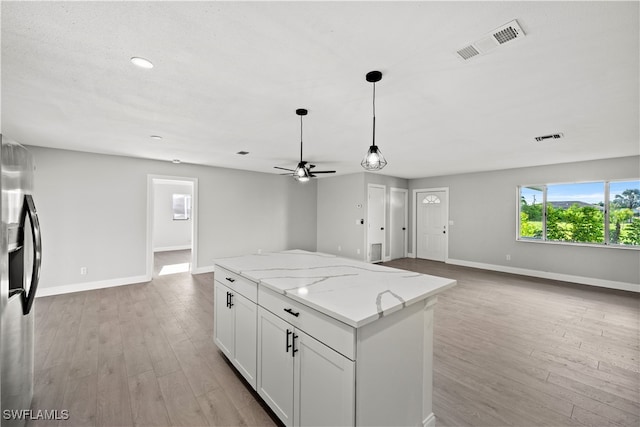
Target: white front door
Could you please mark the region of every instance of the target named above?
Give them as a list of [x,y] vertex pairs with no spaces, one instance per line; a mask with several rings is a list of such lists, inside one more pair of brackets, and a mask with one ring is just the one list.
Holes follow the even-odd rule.
[[385,197],[386,187],[377,185],[370,184],[368,187],[368,229],[367,238],[368,242],[367,249],[367,260],[370,262],[379,262],[383,261],[385,246]]
[[447,238],[447,193],[443,191],[416,192],[416,257],[419,258],[440,261],[445,261],[446,256]]
[[390,192],[390,256],[391,260],[406,257],[407,239],[407,206],[408,190],[392,188]]

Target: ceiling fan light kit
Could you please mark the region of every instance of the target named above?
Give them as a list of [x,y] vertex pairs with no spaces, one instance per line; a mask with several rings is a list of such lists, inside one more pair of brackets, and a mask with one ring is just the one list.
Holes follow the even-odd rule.
[[275,166],[274,168],[291,172],[282,175],[291,175],[297,181],[303,183],[308,182],[311,178],[315,178],[316,174],[335,173],[335,171],[312,171],[310,170],[316,166],[302,160],[303,156],[303,138],[302,117],[307,115],[308,111],[305,109],[297,109],[296,113],[300,118],[300,160],[295,170]]
[[381,80],[383,74],[379,71],[372,71],[366,74],[366,80],[373,84],[373,135],[372,144],[369,148],[364,158],[361,163],[361,166],[368,171],[378,171],[385,167],[388,164],[386,160],[375,143],[375,83]]

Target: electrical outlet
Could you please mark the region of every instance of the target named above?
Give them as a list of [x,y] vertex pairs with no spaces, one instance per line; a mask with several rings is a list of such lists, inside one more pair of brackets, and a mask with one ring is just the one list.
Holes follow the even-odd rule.
[[81,267],[80,270],[80,275],[86,275],[87,273],[87,267]]
[[341,249],[341,245],[338,245],[338,250],[340,253]]
[[360,254],[360,250],[358,247],[357,252],[358,256]]
[[506,260],[509,261],[511,260],[511,256],[510,254],[506,254]]

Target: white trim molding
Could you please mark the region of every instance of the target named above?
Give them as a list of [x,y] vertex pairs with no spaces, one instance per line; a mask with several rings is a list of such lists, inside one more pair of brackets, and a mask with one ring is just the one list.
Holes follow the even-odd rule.
[[568,282],[593,286],[627,291],[640,293],[640,284],[638,284],[586,277],[543,271],[489,264],[449,258],[445,263],[487,270],[496,271],[521,275],[548,279]]
[[92,290],[141,283],[149,282],[153,279],[149,276],[132,276],[134,277],[129,277],[103,280],[99,281],[79,283],[52,287],[39,287],[35,297],[42,297]]
[[153,233],[154,211],[154,185],[156,182],[169,181],[179,181],[191,183],[193,187],[192,202],[191,243],[190,247],[185,249],[191,249],[191,261],[190,259],[191,272],[198,269],[196,264],[198,245],[198,206],[199,202],[198,185],[198,178],[147,174],[147,210],[146,214],[147,218],[146,249],[146,273],[150,278],[153,272],[154,252],[159,251],[153,248]]
[[431,413],[424,421],[423,419],[423,427],[435,427],[436,425],[436,418],[434,414],[435,413]]

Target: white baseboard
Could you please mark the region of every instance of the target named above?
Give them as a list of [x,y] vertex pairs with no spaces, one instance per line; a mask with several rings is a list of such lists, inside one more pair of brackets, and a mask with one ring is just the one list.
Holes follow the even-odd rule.
[[634,292],[640,292],[640,285],[638,284],[586,277],[550,272],[497,265],[468,261],[448,258],[446,262],[451,264],[481,269],[515,274],[542,278],[575,283],[606,288],[622,290]]
[[431,413],[424,421],[423,419],[423,427],[435,427],[436,425],[436,418],[434,414],[435,413]]
[[191,249],[191,245],[189,244],[187,245],[170,246],[154,248],[153,251],[154,253],[157,252],[173,251],[182,250],[187,250]]
[[39,287],[36,293],[36,297],[42,297],[91,290],[120,286],[138,283],[142,283],[151,281],[151,277],[147,276],[136,276],[132,277],[120,278],[99,281],[80,283],[51,287]]

